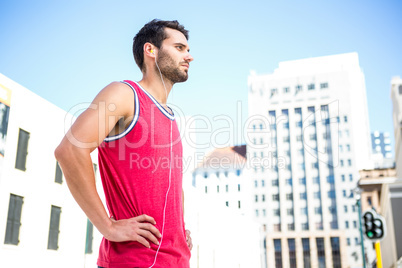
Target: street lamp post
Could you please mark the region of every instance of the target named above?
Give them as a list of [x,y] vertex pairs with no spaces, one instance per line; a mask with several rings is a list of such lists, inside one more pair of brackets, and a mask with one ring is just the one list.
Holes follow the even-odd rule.
[[359,226],[360,231],[361,247],[363,264],[363,268],[366,268],[365,252],[364,247],[364,240],[362,226],[362,221],[361,202],[361,189],[358,187],[357,186],[354,190],[357,208],[358,208]]

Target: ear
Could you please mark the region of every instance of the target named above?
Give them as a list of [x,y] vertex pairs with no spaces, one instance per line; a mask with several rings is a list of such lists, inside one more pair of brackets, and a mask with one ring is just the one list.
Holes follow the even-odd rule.
[[145,55],[149,57],[154,58],[156,57],[157,49],[154,45],[148,42],[144,44],[144,55]]

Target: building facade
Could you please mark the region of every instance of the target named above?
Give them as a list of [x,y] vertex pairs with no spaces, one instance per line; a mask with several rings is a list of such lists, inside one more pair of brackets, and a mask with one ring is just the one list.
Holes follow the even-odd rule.
[[397,178],[402,178],[402,79],[399,77],[393,77],[391,81],[391,98],[393,106],[393,113],[392,111],[393,119],[394,134],[395,144],[395,161],[397,174]]
[[373,164],[373,168],[391,168],[395,166],[394,159],[392,153],[392,147],[391,142],[390,133],[386,132],[383,132],[375,131],[371,133],[372,154]]
[[[69,191],[60,168],[54,157],[54,150],[64,135],[65,127],[75,119],[64,111],[45,100],[8,78],[0,74],[1,141],[0,174],[0,266],[5,267],[83,267],[90,264],[95,265],[98,254],[97,250],[101,237],[75,202]],[[97,178],[97,157],[95,152],[92,157]]]
[[[361,204],[363,213],[368,210],[373,209],[379,214],[384,217],[386,229],[384,238],[380,242],[383,267],[397,267],[397,261],[402,259],[402,230],[400,222],[402,221],[402,212],[400,208],[402,205],[402,179],[398,179],[396,176],[396,170],[393,168],[383,168],[385,169],[362,170],[360,172],[359,186],[362,190],[361,197]],[[365,243],[366,252],[369,266],[377,261],[375,253],[373,251],[372,242],[367,239]]]
[[357,185],[359,170],[370,164],[371,146],[364,75],[359,65],[357,53],[349,53],[337,55],[282,62],[272,74],[258,75],[252,71],[248,79],[249,97],[249,122],[251,131],[247,141],[250,165],[253,171],[250,176],[254,182],[254,217],[266,230],[267,267],[298,267],[303,264],[307,267],[358,267],[362,265],[356,201],[353,197],[353,190]]
[[193,252],[192,263],[196,267],[250,267],[261,268],[262,255],[261,227],[252,219],[250,209],[252,205],[249,172],[247,168],[246,151],[246,145],[241,145],[216,149],[206,155],[193,172],[193,186],[191,200],[185,201],[189,203],[190,211],[185,213],[192,213],[193,229],[197,231],[194,238],[196,250]]

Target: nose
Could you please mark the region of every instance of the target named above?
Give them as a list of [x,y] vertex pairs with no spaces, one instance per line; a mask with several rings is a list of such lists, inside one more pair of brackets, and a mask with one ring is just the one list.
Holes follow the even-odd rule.
[[193,61],[194,59],[190,53],[188,52],[185,58],[186,61],[189,62]]

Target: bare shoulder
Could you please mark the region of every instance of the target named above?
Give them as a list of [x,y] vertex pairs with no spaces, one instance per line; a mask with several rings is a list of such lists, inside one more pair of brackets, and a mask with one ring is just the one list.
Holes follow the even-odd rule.
[[94,104],[99,104],[100,106],[104,106],[107,111],[105,112],[112,112],[112,114],[120,115],[124,116],[128,116],[132,113],[134,106],[134,93],[132,89],[126,84],[121,82],[112,82],[100,91],[93,101]]

